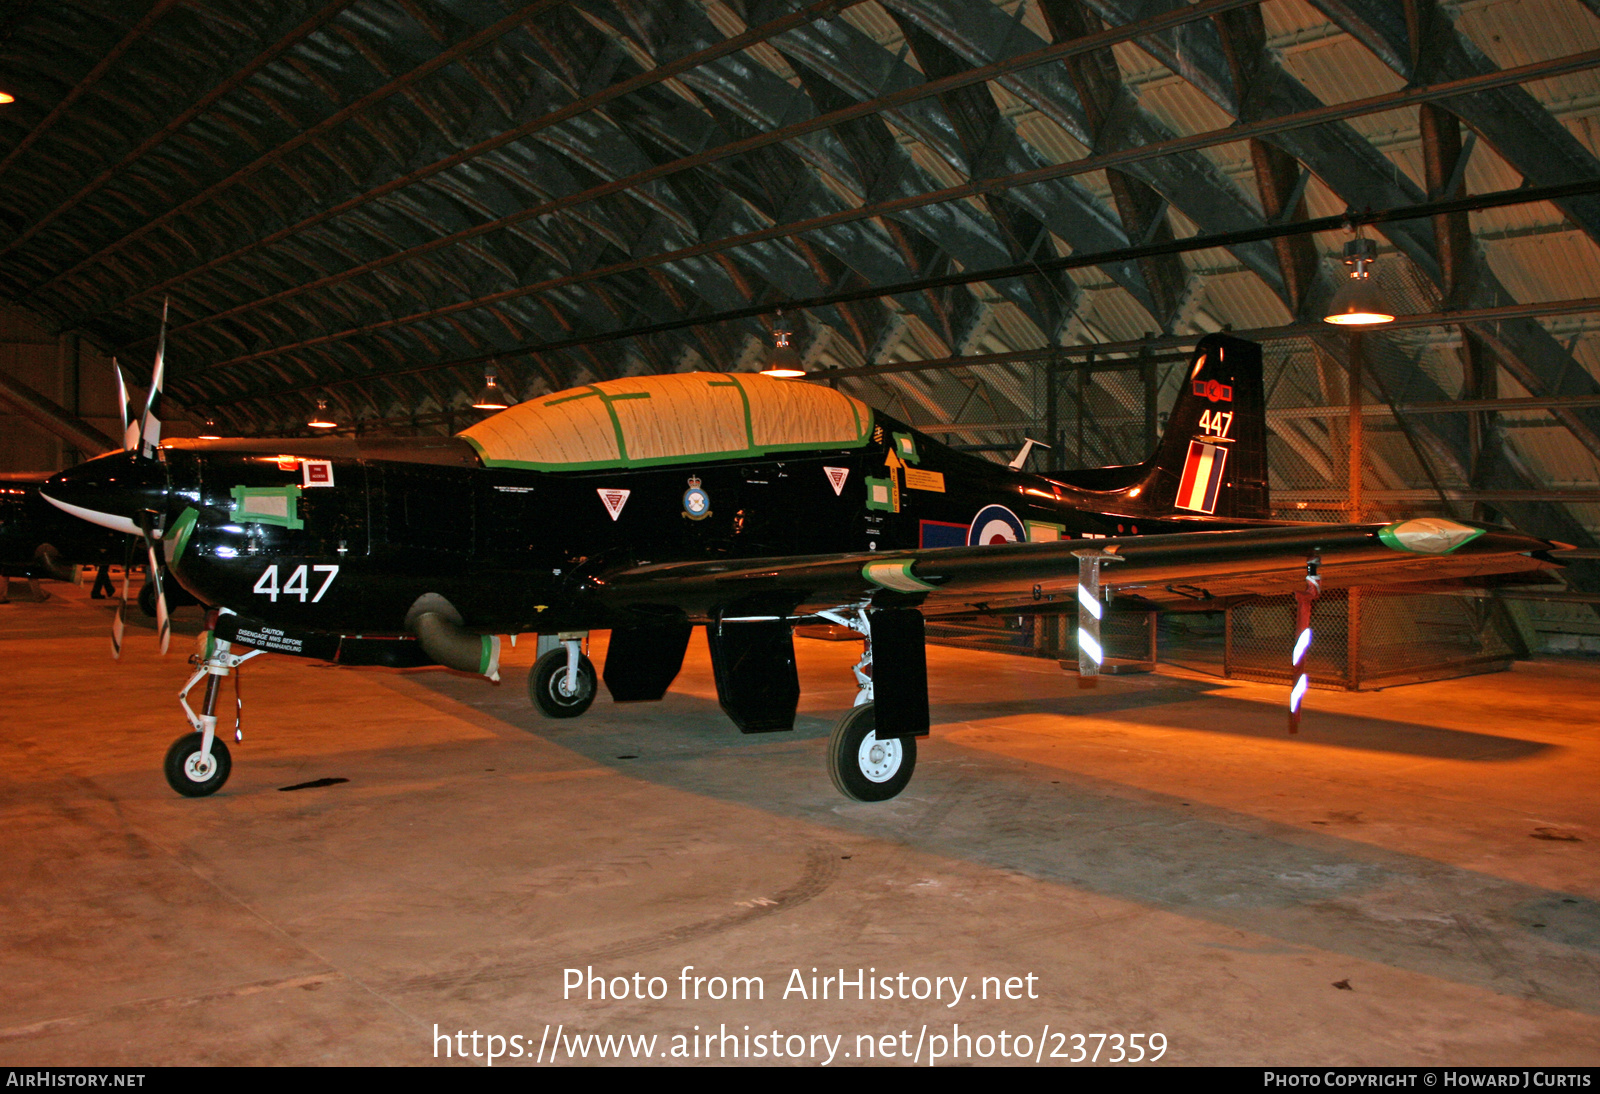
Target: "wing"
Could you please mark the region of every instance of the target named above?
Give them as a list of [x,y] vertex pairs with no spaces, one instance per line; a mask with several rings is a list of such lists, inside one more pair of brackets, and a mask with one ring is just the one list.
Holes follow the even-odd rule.
[[1544,553],[1559,546],[1521,533],[1431,518],[1390,524],[1296,525],[1135,537],[815,556],[644,565],[596,577],[590,593],[611,610],[649,615],[683,612],[696,619],[745,616],[802,616],[848,604],[916,605],[928,616],[1004,611],[1057,610],[1076,593],[1079,551],[1100,549],[1123,560],[1102,567],[1101,583],[1124,603],[1149,607],[1196,607],[1200,603],[1291,592],[1304,586],[1307,561],[1318,558],[1325,588],[1416,583],[1444,579],[1467,579],[1558,568]]

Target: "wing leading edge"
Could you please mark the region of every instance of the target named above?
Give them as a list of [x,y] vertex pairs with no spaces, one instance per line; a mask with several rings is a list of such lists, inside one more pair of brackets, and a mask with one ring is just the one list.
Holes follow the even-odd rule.
[[1196,607],[1197,603],[1291,592],[1304,585],[1307,561],[1318,558],[1324,588],[1409,584],[1446,579],[1459,580],[1558,568],[1545,554],[1557,545],[1517,532],[1436,519],[1420,519],[1389,524],[1301,525],[1132,537],[800,557],[652,564],[609,573],[596,578],[589,593],[608,609],[625,614],[682,613],[692,619],[741,616],[800,617],[843,605],[916,606],[927,616],[1058,609],[1074,597],[1078,581],[1078,551],[1099,549],[1123,560],[1103,568],[1101,582],[1120,602],[1149,608]]

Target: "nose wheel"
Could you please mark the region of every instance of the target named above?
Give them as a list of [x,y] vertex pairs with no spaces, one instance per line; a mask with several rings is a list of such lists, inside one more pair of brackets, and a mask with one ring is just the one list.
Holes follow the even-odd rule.
[[188,797],[202,797],[214,793],[222,787],[231,772],[231,754],[221,738],[211,740],[209,754],[203,750],[203,732],[190,732],[177,739],[169,749],[165,758],[164,773],[170,787],[179,794]]
[[857,801],[871,802],[888,800],[898,795],[908,784],[913,774],[916,760],[916,741],[914,737],[878,739],[875,732],[875,712],[873,703],[868,702],[850,709],[838,722],[829,743],[828,766],[833,783],[840,792]]
[[[214,793],[223,786],[231,772],[231,755],[223,740],[216,735],[216,710],[221,679],[236,674],[243,663],[259,655],[260,650],[251,650],[243,654],[233,654],[229,642],[214,638],[209,630],[201,636],[201,652],[190,659],[198,667],[179,694],[179,702],[193,731],[181,736],[168,750],[164,765],[164,773],[170,787],[184,797],[202,797]],[[201,713],[197,715],[187,701],[189,693],[202,679],[206,682]],[[242,740],[236,715],[235,737]],[[242,702],[236,698],[236,711],[242,711]]]

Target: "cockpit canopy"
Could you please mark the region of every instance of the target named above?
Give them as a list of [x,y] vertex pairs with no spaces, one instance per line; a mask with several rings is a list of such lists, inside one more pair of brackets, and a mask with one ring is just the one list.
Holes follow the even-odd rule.
[[517,405],[463,431],[460,435],[476,449],[486,466],[550,470],[571,470],[645,466],[757,456],[784,451],[853,448],[866,444],[873,430],[872,412],[863,402],[830,388],[752,374],[687,373],[610,380],[545,396]]

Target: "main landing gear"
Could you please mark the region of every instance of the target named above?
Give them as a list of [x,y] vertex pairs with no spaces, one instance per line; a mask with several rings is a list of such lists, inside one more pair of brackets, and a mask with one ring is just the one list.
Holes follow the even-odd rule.
[[541,712],[550,718],[571,718],[581,715],[588,710],[596,695],[597,679],[592,662],[581,652],[582,640],[580,636],[561,634],[559,646],[546,652],[538,658],[530,672],[528,683],[530,697]]
[[851,709],[836,725],[828,746],[828,770],[835,787],[846,796],[857,801],[872,802],[888,800],[898,795],[908,784],[914,771],[916,759],[916,739],[912,737],[878,740],[875,733],[876,716],[873,703],[869,701]]
[[827,756],[828,771],[835,787],[846,796],[856,801],[877,802],[894,798],[909,784],[915,769],[917,748],[915,736],[892,737],[879,740],[876,731],[879,715],[876,710],[871,619],[862,607],[819,613],[822,617],[861,633],[864,639],[863,655],[852,670],[859,688],[853,707],[837,722],[829,742]]
[[[172,789],[185,797],[202,797],[214,793],[222,787],[231,772],[231,756],[225,743],[216,737],[216,707],[221,679],[235,673],[242,664],[263,651],[253,649],[243,654],[232,654],[230,643],[214,638],[208,630],[202,637],[202,652],[190,660],[199,666],[179,694],[179,702],[193,730],[175,741],[168,751],[164,767],[165,776]],[[203,677],[206,682],[201,714],[197,716],[187,701],[188,694]],[[236,696],[235,740],[242,739],[238,716],[242,705]]]

